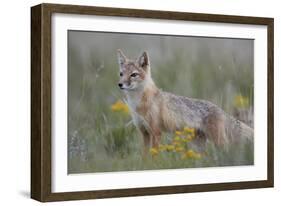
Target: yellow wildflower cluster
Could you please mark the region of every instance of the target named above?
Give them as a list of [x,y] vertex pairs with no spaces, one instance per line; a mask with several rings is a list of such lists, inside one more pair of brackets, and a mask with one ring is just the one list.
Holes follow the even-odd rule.
[[151,148],[150,151],[151,155],[154,156],[158,155],[159,151],[157,148]]
[[124,101],[119,100],[112,105],[111,106],[111,111],[116,112],[121,112],[127,114],[129,114],[129,110],[128,105],[123,102]]
[[249,106],[249,101],[248,97],[245,97],[241,95],[237,95],[236,97],[235,95],[234,102],[234,106],[238,108],[245,108]]
[[190,128],[186,127],[181,131],[177,131],[175,132],[175,136],[173,140],[174,145],[175,144],[179,144],[183,142],[187,143],[191,141],[195,138],[196,134],[195,135],[195,130],[194,128]]
[[182,159],[197,159],[201,158],[201,154],[196,152],[189,147],[189,142],[191,142],[196,136],[195,129],[186,127],[181,131],[176,131],[172,141],[171,144],[161,144],[156,148],[154,147],[150,149],[150,153],[153,157],[157,156],[160,152],[173,152],[180,155]]
[[192,158],[195,159],[200,159],[201,158],[201,154],[194,151],[190,149],[188,150],[184,153],[182,155],[182,159]]

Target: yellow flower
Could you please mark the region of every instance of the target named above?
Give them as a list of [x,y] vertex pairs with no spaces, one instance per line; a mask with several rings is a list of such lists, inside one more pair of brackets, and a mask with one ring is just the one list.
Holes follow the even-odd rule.
[[189,141],[193,140],[195,136],[193,135],[188,135],[184,138],[188,141]]
[[234,102],[234,106],[240,108],[244,108],[249,106],[249,100],[248,98],[241,95],[237,95],[236,97],[235,95]]
[[181,141],[181,138],[179,136],[175,136],[174,139],[174,141]]
[[196,152],[191,149],[187,151],[187,153],[186,151],[182,157],[184,159],[188,158],[199,159],[201,158],[201,154]]
[[176,147],[175,150],[177,152],[183,152],[184,151],[184,147],[178,146],[180,147]]
[[179,141],[175,141],[175,139],[172,143],[173,145],[177,146],[181,145],[181,142]]
[[167,151],[173,151],[175,148],[175,146],[173,145],[167,145],[166,148]]
[[127,104],[124,103],[120,100],[119,100],[112,105],[111,106],[111,110],[114,112],[122,112],[126,114],[129,114],[129,109],[127,105]]
[[180,136],[183,134],[181,131],[177,131],[176,130],[175,135]]
[[158,155],[159,152],[157,148],[152,148],[150,149],[150,153],[153,157],[154,156]]
[[191,141],[192,139],[192,137],[190,136],[188,136],[184,138],[183,141],[183,142],[187,143]]
[[184,131],[186,135],[187,134],[195,135],[195,129],[193,128],[184,127]]
[[162,151],[166,150],[166,146],[161,144],[159,146],[159,151]]

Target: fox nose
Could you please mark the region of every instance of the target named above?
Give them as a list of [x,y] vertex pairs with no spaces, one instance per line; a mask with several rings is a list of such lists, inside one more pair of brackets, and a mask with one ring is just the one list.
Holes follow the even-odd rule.
[[121,89],[123,86],[123,84],[122,83],[118,83],[118,85]]

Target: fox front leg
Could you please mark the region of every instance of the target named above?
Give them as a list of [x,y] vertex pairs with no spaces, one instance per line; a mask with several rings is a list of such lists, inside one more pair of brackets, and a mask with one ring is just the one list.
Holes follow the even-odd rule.
[[155,149],[156,148],[159,146],[161,139],[161,132],[160,131],[158,132],[154,132],[152,136],[152,145]]
[[[156,128],[157,127],[151,127],[151,131],[146,131],[148,130],[144,127],[141,127],[140,130],[142,134],[144,143],[144,153],[148,153],[151,146],[155,148],[157,148],[159,146],[161,139],[161,133],[160,129]],[[151,125],[153,126],[153,124]]]
[[152,135],[143,127],[140,128],[140,129],[143,139],[144,148],[143,153],[146,154],[149,152],[149,148],[151,147],[152,141]]

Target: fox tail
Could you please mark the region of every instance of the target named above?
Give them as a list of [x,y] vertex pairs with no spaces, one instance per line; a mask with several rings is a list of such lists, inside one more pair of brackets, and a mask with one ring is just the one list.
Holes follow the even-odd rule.
[[252,128],[244,123],[232,117],[230,117],[230,123],[228,127],[227,128],[228,131],[227,132],[231,137],[234,142],[238,140],[244,140],[253,141],[254,136],[254,132],[253,128]]

